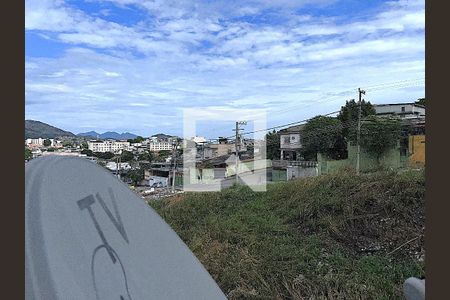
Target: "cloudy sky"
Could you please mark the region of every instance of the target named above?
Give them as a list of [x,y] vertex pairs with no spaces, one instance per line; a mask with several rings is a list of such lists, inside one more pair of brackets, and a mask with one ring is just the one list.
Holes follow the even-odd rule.
[[[25,36],[26,46],[26,118],[39,120],[75,133],[93,130],[100,132],[111,130],[121,132],[128,131],[145,136],[160,132],[182,135],[183,108],[223,110],[229,117],[231,109],[266,109],[268,114],[267,124],[271,126],[287,123],[338,110],[345,100],[357,97],[357,87],[367,89],[366,99],[373,103],[410,102],[424,96],[425,47],[424,34],[425,18],[424,1],[406,0],[395,1],[325,0],[195,0],[87,0],[83,1],[43,0],[26,0]],[[232,133],[230,123],[210,121],[199,124],[198,133],[211,138]]]

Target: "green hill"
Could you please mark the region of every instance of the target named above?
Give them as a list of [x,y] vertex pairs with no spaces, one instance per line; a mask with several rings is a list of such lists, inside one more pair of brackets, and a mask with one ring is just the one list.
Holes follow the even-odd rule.
[[60,129],[42,122],[33,120],[25,120],[25,138],[53,138],[65,136],[75,136],[73,133],[66,131]]
[[424,241],[425,179],[424,172],[409,171],[400,174],[392,173],[381,173],[357,176],[351,173],[344,173],[297,180],[289,182],[270,184],[266,193],[257,193],[244,186],[235,186],[221,192],[207,193],[189,193],[151,204],[181,237],[204,265],[230,299],[402,299],[402,284],[409,276],[424,277]]

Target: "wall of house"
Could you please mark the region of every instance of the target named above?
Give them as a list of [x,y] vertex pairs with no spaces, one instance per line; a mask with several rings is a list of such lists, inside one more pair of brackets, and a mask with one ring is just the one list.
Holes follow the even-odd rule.
[[167,187],[168,183],[168,178],[166,177],[154,176],[150,176],[150,179],[148,181],[148,185],[150,186],[157,185],[163,187]]
[[425,135],[412,135],[414,136],[409,136],[409,165],[412,167],[420,167],[425,165]]
[[401,105],[375,105],[374,107],[376,111],[376,114],[415,114],[423,116],[425,115],[425,108],[412,104],[405,104]]
[[317,156],[318,158],[318,173],[319,175],[323,174],[327,174],[336,172],[344,168],[349,168],[347,167],[355,168],[355,164],[349,159],[337,160],[331,160],[319,153]]
[[317,176],[318,174],[318,168],[314,167],[293,166],[292,166],[288,166],[287,169],[287,179],[290,180],[295,178],[312,177]]
[[275,182],[283,181],[287,181],[287,171],[285,169],[279,170],[281,169],[273,169],[272,172],[272,181]]
[[[361,148],[360,159],[360,169],[362,172],[375,170],[381,167],[386,168],[399,169],[407,166],[408,160],[400,154],[400,142],[395,146],[388,150],[378,159],[375,155],[368,152],[365,149]],[[357,153],[357,147],[348,143],[347,150],[348,148],[348,158],[343,160],[333,160],[329,159],[323,155],[318,154],[318,173],[323,174],[332,173],[340,170],[344,168],[350,168],[354,169],[356,167]]]
[[296,149],[301,148],[301,146],[300,133],[283,133],[285,134],[280,134],[280,148],[287,149]]
[[[272,167],[272,161],[270,160],[253,160],[249,161],[241,162],[239,164],[239,173],[242,173],[254,170],[264,169]],[[236,169],[235,165],[230,165],[226,167],[226,176],[231,176],[235,175],[235,169]]]
[[212,168],[199,169],[195,168],[191,168],[184,174],[186,174],[184,178],[186,184],[210,183],[214,183],[218,180],[214,178],[214,169]]

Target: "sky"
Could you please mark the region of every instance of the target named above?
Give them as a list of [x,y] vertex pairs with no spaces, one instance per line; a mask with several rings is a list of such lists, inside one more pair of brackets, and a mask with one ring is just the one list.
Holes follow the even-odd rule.
[[[146,137],[159,132],[183,136],[183,109],[193,109],[201,112],[209,110],[220,111],[229,119],[234,110],[267,111],[267,126],[276,126],[339,110],[346,100],[358,98],[357,88],[366,89],[365,99],[374,104],[412,102],[425,96],[425,0],[376,1],[344,0],[196,0],[79,0],[26,0],[25,23],[25,118],[38,120],[72,132],[103,131],[132,132]],[[196,134],[210,138],[232,135],[233,124],[229,121],[212,120],[199,122]]]

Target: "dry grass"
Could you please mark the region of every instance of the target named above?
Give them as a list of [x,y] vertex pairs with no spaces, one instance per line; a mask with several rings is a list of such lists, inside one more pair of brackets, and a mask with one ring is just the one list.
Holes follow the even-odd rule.
[[424,257],[424,205],[425,181],[424,172],[409,171],[400,174],[392,173],[380,173],[357,176],[349,172],[269,185],[267,193],[257,193],[244,186],[236,186],[217,193],[187,193],[180,199],[152,203],[152,205],[175,230],[197,256],[230,299],[401,299],[401,285],[408,276],[424,276],[424,263],[419,259]]

